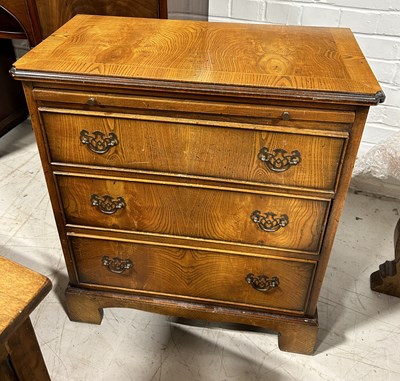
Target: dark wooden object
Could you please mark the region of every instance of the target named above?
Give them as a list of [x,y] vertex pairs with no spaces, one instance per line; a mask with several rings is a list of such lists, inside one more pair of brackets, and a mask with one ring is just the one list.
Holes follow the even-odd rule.
[[16,64],[13,75],[23,81],[70,278],[70,284],[66,292],[68,313],[71,320],[100,324],[104,307],[130,307],[182,317],[251,324],[278,331],[280,349],[309,354],[313,352],[318,331],[317,302],[369,107],[383,101],[383,94],[351,32],[344,29],[273,26],[88,16],[77,16]]
[[371,274],[370,281],[371,289],[378,292],[393,296],[400,297],[400,219],[396,226],[394,234],[394,255],[395,259],[391,261],[387,261],[379,266],[379,270]]
[[78,14],[88,14],[118,16],[133,17],[168,18],[167,5],[167,0],[121,0],[117,2],[108,0],[0,0],[0,38],[9,38],[28,39],[31,46],[37,45],[42,39],[47,37],[74,16]]
[[73,17],[78,14],[106,15],[113,16],[138,17],[147,18],[168,18],[167,7],[167,0],[121,0],[117,1],[103,0],[36,0],[36,2],[42,27],[43,38],[47,37],[56,30]]
[[28,111],[21,85],[13,80],[9,74],[9,70],[16,59],[10,39],[27,39],[30,45],[34,46],[42,40],[38,16],[34,0],[0,0],[0,82],[1,86],[0,97],[0,137],[20,123],[28,117]]
[[0,380],[41,381],[50,380],[29,316],[50,290],[52,283],[45,277],[7,259],[0,257],[0,372]]
[[11,40],[4,39],[0,39],[0,118],[0,137],[20,123],[25,120],[28,115],[28,111],[21,84],[16,81],[9,75],[9,71],[12,65],[16,60],[14,51]]
[[0,38],[19,39],[28,39],[30,46],[36,46],[42,39],[40,24],[35,0],[0,0]]

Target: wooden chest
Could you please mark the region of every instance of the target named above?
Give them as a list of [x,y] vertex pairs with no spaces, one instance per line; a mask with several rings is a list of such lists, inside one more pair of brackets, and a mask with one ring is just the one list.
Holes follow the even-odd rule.
[[66,291],[69,319],[100,324],[104,307],[131,307],[154,312],[191,318],[243,323],[265,327],[279,332],[280,349],[302,353],[313,353],[317,334],[317,302],[369,106],[382,102],[384,95],[350,31],[346,29],[297,27],[138,19],[80,15],[74,18],[15,64],[12,74],[23,82],[70,277],[70,285]]

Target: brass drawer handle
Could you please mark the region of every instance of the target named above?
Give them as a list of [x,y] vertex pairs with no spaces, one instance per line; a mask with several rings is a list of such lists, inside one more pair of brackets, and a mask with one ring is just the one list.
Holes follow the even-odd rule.
[[270,278],[268,276],[264,275],[260,275],[256,276],[252,273],[249,273],[246,277],[245,279],[248,284],[252,286],[255,290],[262,292],[267,292],[273,289],[278,287],[280,282],[278,277],[274,277]]
[[267,147],[262,147],[258,154],[258,159],[265,163],[266,167],[271,170],[275,172],[283,172],[287,170],[292,166],[299,164],[301,161],[301,155],[299,151],[295,150],[290,153],[283,149],[278,148],[270,152]]
[[122,209],[125,208],[126,204],[123,198],[124,197],[118,197],[114,200],[110,195],[99,196],[95,194],[91,194],[91,203],[94,207],[95,205],[99,211],[105,214],[111,215],[112,214],[116,213],[118,209]]
[[134,266],[133,265],[132,261],[128,259],[123,260],[117,257],[112,258],[111,260],[108,256],[103,256],[102,261],[103,265],[108,267],[109,271],[110,271],[114,273],[121,274],[125,271],[130,269]]
[[91,136],[87,130],[82,130],[80,133],[80,139],[81,143],[86,145],[93,152],[99,154],[103,154],[108,152],[111,147],[118,145],[119,141],[116,134],[111,131],[107,137],[103,132],[99,131],[94,131]]
[[289,223],[289,219],[287,215],[283,214],[278,218],[276,213],[270,212],[266,212],[263,216],[259,210],[254,210],[250,216],[251,220],[258,225],[260,229],[266,232],[274,232],[288,225]]
[[86,103],[86,104],[90,106],[94,106],[98,105],[98,103],[95,97],[89,97]]

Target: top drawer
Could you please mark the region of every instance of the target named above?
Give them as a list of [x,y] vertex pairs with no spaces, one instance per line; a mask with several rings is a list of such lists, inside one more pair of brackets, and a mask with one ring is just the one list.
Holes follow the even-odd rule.
[[261,125],[253,126],[235,123],[176,119],[143,115],[93,113],[74,110],[41,108],[41,117],[49,145],[52,162],[150,171],[176,175],[199,176],[212,179],[275,185],[289,187],[297,187],[330,191],[335,189],[336,180],[346,140],[345,136],[322,136],[312,135],[302,130],[300,134],[282,132],[282,128],[267,128]]

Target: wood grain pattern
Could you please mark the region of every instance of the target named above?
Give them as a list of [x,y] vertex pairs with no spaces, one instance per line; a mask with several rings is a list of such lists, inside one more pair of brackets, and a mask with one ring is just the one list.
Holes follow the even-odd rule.
[[38,10],[41,22],[44,39],[46,38],[77,14],[105,15],[114,16],[137,17],[145,17],[156,18],[161,17],[166,18],[167,14],[166,10],[167,0],[120,0],[116,1],[100,0],[36,0]]
[[47,370],[46,365],[42,356],[39,344],[36,337],[30,318],[28,317],[14,333],[9,339],[6,345],[9,355],[10,362],[16,375],[16,380],[21,381],[30,381],[35,380],[46,381],[50,381],[50,377]]
[[0,307],[0,339],[2,343],[7,339],[11,331],[23,321],[33,310],[51,289],[51,283],[47,278],[18,264],[0,256]]
[[3,380],[3,374],[5,380],[12,379],[23,381],[36,380],[41,380],[45,381],[50,380],[32,325],[29,318],[29,315],[51,289],[51,284],[49,279],[39,274],[5,258],[0,257],[0,363],[0,371],[4,373],[0,373],[0,379]]
[[[53,162],[95,165],[97,166],[148,170],[152,171],[213,177],[219,179],[231,179],[266,184],[272,184],[326,190],[334,190],[343,148],[344,140],[324,137],[229,128],[221,128],[196,124],[156,122],[139,117],[139,120],[115,118],[83,116],[42,112],[42,117]],[[283,172],[275,172],[267,167],[258,157],[259,152],[264,146],[271,152],[275,149],[284,149],[289,154],[297,149],[301,154],[301,163],[293,166]],[[118,144],[104,154],[98,154],[89,150],[87,146],[79,141],[80,133],[84,129],[91,134],[95,131],[100,131],[108,136],[111,131],[118,137]]]
[[24,78],[39,78],[46,73],[60,73],[73,75],[65,79],[71,81],[74,77],[90,76],[93,80],[108,77],[109,83],[114,78],[127,78],[133,86],[135,80],[153,81],[153,89],[158,81],[160,86],[190,90],[185,84],[206,85],[205,90],[219,87],[219,91],[229,92],[229,86],[238,86],[244,91],[248,88],[264,89],[264,97],[268,94],[267,89],[278,89],[290,98],[290,91],[303,92],[303,99],[310,99],[308,92],[322,92],[337,94],[336,98],[363,102],[366,95],[371,97],[370,104],[382,101],[375,96],[382,91],[349,29],[319,28],[196,22],[176,20],[159,20],[120,18],[79,15],[69,22],[32,52],[26,55],[16,63],[16,77],[21,70]]
[[[349,124],[354,122],[355,114],[353,110],[310,108],[303,104],[294,105],[289,103],[276,105],[272,104],[250,104],[236,103],[231,100],[217,100],[209,101],[205,99],[182,99],[150,97],[143,94],[139,96],[116,94],[111,95],[100,92],[88,92],[68,91],[55,89],[49,90],[41,88],[34,88],[33,93],[35,100],[40,101],[41,108],[47,105],[52,108],[47,111],[57,112],[52,104],[60,104],[66,108],[70,103],[72,107],[83,106],[88,110],[103,110],[106,106],[108,111],[116,107],[122,112],[132,115],[137,109],[149,110],[150,115],[157,111],[163,111],[210,114],[210,118],[215,118],[219,115],[230,117],[245,116],[247,121],[254,117],[272,120],[268,124],[300,127],[309,125],[305,122],[318,122],[322,128],[327,129],[325,122],[334,122],[336,131],[348,131]],[[283,119],[283,112],[289,113],[289,118]],[[63,112],[72,112],[64,109]]]
[[[244,244],[215,240],[211,240],[197,239],[192,237],[172,236],[144,232],[112,230],[108,228],[91,227],[72,225],[66,225],[67,237],[76,237],[74,236],[102,239],[116,240],[123,242],[131,242],[139,244],[169,247],[170,246],[183,249],[199,251],[210,251],[214,253],[218,253],[254,257],[282,259],[290,259],[304,261],[316,261],[320,257],[314,253],[306,253],[299,251],[290,251],[279,248],[269,248],[259,245],[259,246]],[[71,281],[72,286],[78,284]]]
[[[222,304],[232,303],[245,306],[287,310],[300,312],[304,310],[310,284],[315,266],[315,262],[300,262],[227,255],[175,248],[161,247],[105,240],[70,237],[80,282],[85,284],[103,286],[175,296],[181,299],[188,299],[193,298],[207,302],[217,301]],[[280,282],[279,287],[266,293],[257,291],[244,280],[249,272],[258,275],[262,274],[271,277],[278,277]],[[116,257],[125,260],[130,259],[134,267],[121,274],[112,273],[102,262],[103,256]]]
[[[229,241],[313,252],[318,252],[329,202],[268,195],[256,195],[237,192],[192,188],[188,186],[174,186],[136,182],[65,176],[56,176],[68,224],[95,226],[118,229],[159,233],[163,234]],[[264,232],[251,220],[250,215],[256,210],[275,213],[279,216],[285,213],[289,218],[289,225],[274,232]],[[105,215],[90,203],[92,194],[100,196],[109,195],[114,198],[123,197],[127,206],[111,215]]]

